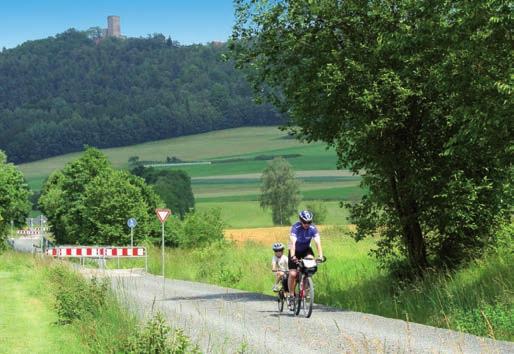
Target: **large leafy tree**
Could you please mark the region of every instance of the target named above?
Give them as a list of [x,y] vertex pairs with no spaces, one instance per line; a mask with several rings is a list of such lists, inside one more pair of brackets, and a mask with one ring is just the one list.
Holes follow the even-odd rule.
[[151,234],[157,224],[154,210],[158,205],[158,199],[149,186],[147,186],[141,178],[130,175],[128,171],[111,170],[110,172],[99,175],[88,184],[81,199],[81,216],[84,221],[83,231],[79,233],[78,240],[79,244],[117,244],[126,245],[130,244],[130,235],[126,223],[129,218],[135,218],[138,224],[134,231],[134,242],[142,240]]
[[136,240],[149,237],[155,226],[154,209],[162,203],[153,190],[145,183],[143,179],[132,175],[127,172],[114,170],[104,154],[93,148],[87,148],[82,157],[66,165],[62,171],[55,172],[45,183],[39,202],[42,210],[47,217],[52,230],[58,243],[79,244],[111,244],[115,245],[128,244],[129,234],[126,222],[129,217],[136,217],[138,224],[134,236]]
[[490,0],[475,2],[397,0],[293,1],[240,1],[236,2],[236,21],[231,46],[239,67],[245,68],[259,96],[268,99],[290,115],[289,129],[307,141],[321,140],[336,147],[341,165],[363,174],[363,182],[370,190],[360,204],[354,206],[352,214],[358,226],[357,238],[378,233],[382,235],[377,254],[385,262],[404,260],[417,274],[431,266],[455,265],[478,254],[494,237],[495,226],[508,215],[512,200],[513,75],[512,2],[505,0]]
[[4,152],[0,150],[0,250],[3,246],[3,241],[8,233],[10,222],[11,220],[17,225],[25,224],[25,219],[30,211],[31,207],[29,199],[30,191],[25,181],[22,173],[11,163],[7,163],[7,158]]
[[285,225],[290,222],[290,217],[296,213],[300,200],[298,182],[295,178],[294,171],[289,163],[283,158],[274,158],[268,165],[262,174],[261,179],[262,184],[261,189],[260,204],[262,208],[271,208],[272,214],[272,219],[274,224]]

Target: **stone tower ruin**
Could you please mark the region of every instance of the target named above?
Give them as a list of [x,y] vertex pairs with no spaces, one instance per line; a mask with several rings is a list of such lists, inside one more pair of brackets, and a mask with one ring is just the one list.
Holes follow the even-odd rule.
[[118,16],[108,16],[107,20],[108,20],[107,36],[110,37],[121,37],[120,21],[120,17]]

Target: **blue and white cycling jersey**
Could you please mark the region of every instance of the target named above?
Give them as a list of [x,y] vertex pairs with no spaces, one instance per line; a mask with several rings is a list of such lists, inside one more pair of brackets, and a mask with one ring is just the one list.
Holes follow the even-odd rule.
[[306,252],[309,247],[310,247],[310,243],[313,238],[319,237],[318,231],[314,224],[309,225],[310,228],[304,229],[302,225],[299,221],[293,225],[291,229],[291,236],[296,237],[295,252],[301,253]]

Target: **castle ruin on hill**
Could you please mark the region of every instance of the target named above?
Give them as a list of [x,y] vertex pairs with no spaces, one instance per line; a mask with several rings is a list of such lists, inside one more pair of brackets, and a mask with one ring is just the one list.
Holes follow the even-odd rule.
[[108,16],[107,19],[108,23],[108,27],[106,30],[106,36],[104,37],[115,37],[119,38],[123,36],[121,34],[120,21],[120,17],[118,16]]

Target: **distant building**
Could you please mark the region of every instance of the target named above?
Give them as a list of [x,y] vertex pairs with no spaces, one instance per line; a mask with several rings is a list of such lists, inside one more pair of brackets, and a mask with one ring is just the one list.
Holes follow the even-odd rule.
[[118,16],[108,16],[107,21],[108,21],[107,36],[108,37],[117,37],[117,38],[121,37],[120,21],[120,17]]

